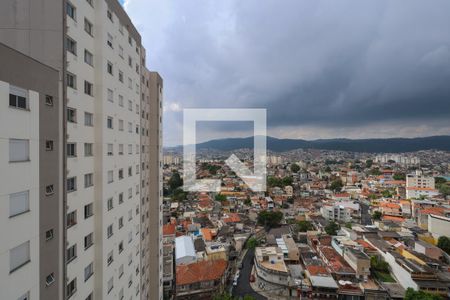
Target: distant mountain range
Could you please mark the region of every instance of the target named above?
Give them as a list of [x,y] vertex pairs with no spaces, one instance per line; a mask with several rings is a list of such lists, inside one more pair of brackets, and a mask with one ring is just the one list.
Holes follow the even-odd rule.
[[[309,141],[300,139],[280,139],[272,137],[267,137],[267,149],[276,152],[282,152],[297,149],[311,149],[334,150],[357,152],[379,153],[382,152],[389,153],[412,152],[422,150],[428,150],[432,149],[439,150],[450,151],[450,136],[430,136],[432,137],[408,138],[391,138],[369,139],[322,139]],[[247,137],[245,138],[230,138],[213,140],[197,144],[195,148],[204,150],[211,149],[225,151],[247,148],[253,148],[253,137]],[[180,146],[174,148],[180,148]]]

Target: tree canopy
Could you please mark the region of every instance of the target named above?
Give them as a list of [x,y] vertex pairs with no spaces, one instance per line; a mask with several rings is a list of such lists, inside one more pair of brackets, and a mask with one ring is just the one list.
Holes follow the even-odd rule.
[[415,290],[411,288],[407,288],[405,295],[405,300],[439,300],[443,298],[439,296],[440,295],[437,295],[423,291],[415,291]]
[[448,254],[450,254],[450,238],[446,236],[440,236],[438,240],[437,246]]
[[299,221],[297,224],[297,230],[300,232],[306,232],[310,230],[313,230],[314,228],[311,222],[307,221]]
[[264,210],[259,213],[257,219],[258,224],[262,226],[270,228],[277,227],[280,223],[283,217],[283,213],[279,211],[270,211]]
[[382,213],[379,211],[375,211],[372,215],[373,220],[381,220],[382,216]]
[[340,229],[340,227],[337,223],[333,222],[330,222],[325,228],[325,232],[329,235],[336,235],[338,230]]
[[298,164],[294,163],[290,166],[291,172],[296,173],[300,171],[300,168]]
[[333,181],[332,182],[330,186],[330,189],[334,191],[335,192],[340,192],[343,186],[342,180],[340,179],[336,179]]

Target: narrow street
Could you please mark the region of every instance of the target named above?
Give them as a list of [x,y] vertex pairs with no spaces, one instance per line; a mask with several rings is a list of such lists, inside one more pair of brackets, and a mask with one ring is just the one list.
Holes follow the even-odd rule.
[[240,272],[240,276],[238,280],[238,285],[234,287],[232,292],[233,296],[242,297],[246,295],[252,296],[257,300],[263,300],[268,299],[257,293],[251,288],[249,280],[251,272],[254,262],[254,250],[249,250],[246,254],[242,262],[243,266]]
[[369,205],[368,205],[365,203],[361,202],[360,204],[361,208],[361,224],[364,225],[372,225],[371,214],[370,216],[369,209]]

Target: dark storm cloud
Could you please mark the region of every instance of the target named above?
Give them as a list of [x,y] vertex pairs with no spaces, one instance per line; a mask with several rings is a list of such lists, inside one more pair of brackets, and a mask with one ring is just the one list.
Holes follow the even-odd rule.
[[[184,107],[259,107],[268,109],[268,125],[274,127],[303,125],[324,127],[363,126],[374,123],[393,122],[409,124],[447,120],[450,116],[450,1],[297,1],[170,1],[149,2],[142,0],[131,0],[127,8],[142,32],[145,45],[149,51],[151,68],[159,70],[166,80],[166,101],[176,103]],[[165,127],[170,130],[179,119],[180,112],[168,112]]]

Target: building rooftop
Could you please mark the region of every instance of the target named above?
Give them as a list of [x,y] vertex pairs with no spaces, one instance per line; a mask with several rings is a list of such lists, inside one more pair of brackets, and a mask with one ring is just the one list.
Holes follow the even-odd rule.
[[196,254],[192,237],[184,235],[184,236],[177,237],[175,240],[176,258],[177,259],[188,256],[196,257]]
[[216,280],[220,279],[223,275],[225,271],[228,263],[224,260],[218,259],[220,260],[207,260],[194,263],[186,265],[177,266],[176,271],[176,285],[184,285],[208,281]]

